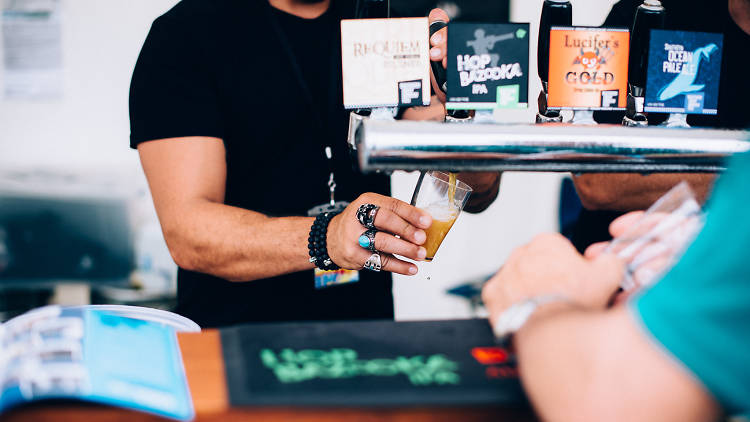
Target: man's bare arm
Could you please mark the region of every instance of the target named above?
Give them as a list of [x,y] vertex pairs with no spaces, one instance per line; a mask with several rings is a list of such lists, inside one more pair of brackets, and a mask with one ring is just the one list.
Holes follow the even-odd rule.
[[233,281],[246,281],[274,276],[313,268],[308,261],[307,232],[312,224],[313,218],[270,218],[260,213],[224,205],[226,173],[225,150],[222,140],[214,138],[192,138],[161,140],[143,143],[138,148],[167,244],[175,262],[182,268],[214,275]]
[[516,334],[515,341],[524,386],[536,410],[544,421],[641,421],[716,421],[721,411],[715,401],[685,369],[647,337],[624,305],[609,311],[587,311],[577,310],[566,305],[550,304],[543,308]]
[[713,186],[716,176],[712,174],[654,174],[650,175],[630,174],[588,174],[573,177],[574,182],[580,198],[584,207],[591,210],[633,211],[646,209],[673,187],[684,180],[688,182],[702,203],[707,199]]
[[[232,281],[250,281],[310,269],[307,238],[313,219],[306,217],[271,218],[260,213],[224,204],[226,176],[225,148],[222,139],[202,137],[155,140],[140,144],[138,149],[166,241],[175,262],[182,268],[214,275]],[[364,194],[351,206],[331,221],[328,234],[328,251],[333,261],[344,268],[359,269],[371,253],[358,246],[356,240],[364,229],[354,217],[359,202],[371,202],[383,206],[374,223],[383,232],[377,233],[375,245],[379,250],[417,260],[424,258],[424,230],[432,223],[428,215],[399,201],[376,194]],[[416,267],[384,253],[383,270],[405,274],[416,274]],[[388,233],[398,234],[401,238],[397,238]]]
[[[504,312],[528,298],[555,296],[568,299],[542,305],[514,337],[522,381],[529,397],[544,421],[703,421],[714,420],[719,412],[718,406],[689,373],[651,340],[627,308],[620,306],[607,311],[607,306],[621,283],[625,264],[615,256],[603,254],[587,258],[580,255],[569,241],[558,234],[545,234],[513,252],[501,269],[484,287],[482,295],[492,323],[498,324]],[[621,229],[614,227],[613,233]]]

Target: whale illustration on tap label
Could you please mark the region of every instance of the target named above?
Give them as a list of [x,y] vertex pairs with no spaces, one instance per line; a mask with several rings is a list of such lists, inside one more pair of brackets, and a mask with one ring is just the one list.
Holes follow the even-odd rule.
[[550,34],[549,95],[548,104],[550,109],[597,110],[620,110],[625,108],[627,97],[629,41],[629,30],[623,29],[568,27],[552,27]]
[[645,100],[645,111],[692,114],[717,114],[722,56],[723,34],[717,34],[681,31],[653,30],[651,34],[651,42],[649,51],[648,72]]

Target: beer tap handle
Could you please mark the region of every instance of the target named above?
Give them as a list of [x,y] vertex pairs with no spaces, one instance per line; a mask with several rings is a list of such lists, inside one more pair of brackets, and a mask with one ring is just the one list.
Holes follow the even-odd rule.
[[[431,69],[439,89],[445,94],[447,94],[447,71],[443,66],[441,61],[430,61]],[[468,122],[471,118],[469,111],[465,110],[448,110],[446,117],[446,121],[457,122]],[[431,23],[429,27],[429,36],[430,38],[438,31],[448,26],[447,22],[440,20],[436,20]]]
[[572,26],[572,6],[569,0],[545,0],[543,4],[540,22],[538,42],[537,60],[538,64],[538,74],[543,84],[543,87],[546,93],[549,78],[549,63],[550,41],[550,33],[553,26]]
[[[353,169],[359,171],[357,156],[356,133],[363,121],[372,115],[373,110],[368,108],[354,109],[350,113],[348,134],[347,137],[347,142]],[[390,17],[389,0],[356,0],[354,19],[366,19]]]
[[648,126],[648,121],[644,111],[644,102],[645,90],[648,74],[648,60],[651,30],[664,28],[666,15],[666,10],[659,0],[645,0],[637,9],[631,32],[628,79],[628,95],[626,115],[623,119],[623,125],[630,126]]
[[666,10],[659,0],[645,0],[637,9],[631,32],[631,37],[629,63],[629,84],[643,89],[645,87],[648,70],[648,58],[650,43],[650,33],[652,29],[660,29],[664,28],[666,14]]
[[548,96],[549,66],[550,38],[551,28],[554,26],[572,26],[572,4],[567,0],[545,0],[543,4],[539,29],[537,58],[538,66],[538,74],[542,83],[542,90],[540,93],[538,101],[538,112],[536,118],[536,123],[562,122],[562,116],[559,111],[549,110],[547,103]]
[[[447,91],[447,72],[440,61],[432,61],[431,59],[430,64],[433,75],[434,76],[439,89],[444,93],[448,92]],[[440,20],[436,20],[430,24],[429,29],[429,36],[430,38],[437,32],[442,29],[447,27],[447,22]]]

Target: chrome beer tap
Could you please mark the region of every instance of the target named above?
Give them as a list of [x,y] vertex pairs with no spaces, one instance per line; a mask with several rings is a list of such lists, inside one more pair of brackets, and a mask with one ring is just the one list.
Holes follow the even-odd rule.
[[569,0],[545,0],[542,9],[539,32],[538,47],[538,74],[542,83],[542,90],[540,93],[538,101],[539,110],[536,117],[536,123],[562,122],[562,116],[559,111],[548,109],[549,54],[550,48],[550,31],[553,26],[572,26],[572,6]]
[[627,110],[622,122],[624,126],[648,126],[648,120],[644,112],[644,102],[645,90],[648,72],[648,59],[650,43],[650,34],[652,29],[663,29],[665,24],[666,10],[659,0],[644,0],[643,4],[638,7],[631,31],[631,36],[629,62]]
[[[372,117],[378,119],[392,120],[396,115],[399,108],[396,107],[373,109],[356,109],[350,112],[349,125],[347,139],[349,154],[356,171],[358,169],[357,150],[355,137],[357,130],[365,119]],[[390,17],[389,0],[357,0],[355,7],[355,19],[366,19]]]

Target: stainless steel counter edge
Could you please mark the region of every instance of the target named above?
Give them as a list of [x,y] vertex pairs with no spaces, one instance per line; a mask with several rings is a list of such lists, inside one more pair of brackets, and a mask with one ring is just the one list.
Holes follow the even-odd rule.
[[676,129],[659,127],[633,128],[614,125],[579,126],[566,124],[525,125],[477,124],[452,124],[432,122],[383,121],[365,119],[357,130],[356,141],[360,166],[364,172],[404,170],[507,171],[597,172],[719,172],[725,170],[725,161],[728,156],[750,150],[750,131],[704,129]]

